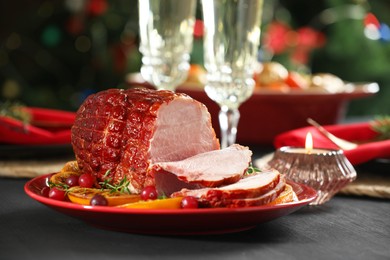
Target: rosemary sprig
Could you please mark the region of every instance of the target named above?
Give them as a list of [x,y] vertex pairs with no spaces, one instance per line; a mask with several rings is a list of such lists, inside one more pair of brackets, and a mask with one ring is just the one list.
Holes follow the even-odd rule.
[[378,133],[378,138],[379,140],[383,140],[390,139],[390,115],[381,115],[383,116],[378,116],[372,121],[370,125],[371,125],[372,129]]
[[68,193],[70,188],[69,185],[62,183],[54,183],[49,181],[48,184],[50,188],[57,187],[63,190],[67,193]]
[[130,194],[131,193],[128,187],[130,183],[130,179],[129,181],[126,176],[117,184],[111,184],[112,178],[108,178],[108,174],[109,175],[111,171],[109,170],[108,169],[104,175],[104,182],[99,182],[100,185],[102,189],[110,189],[110,193],[114,193],[117,192],[122,193],[126,193]]
[[107,170],[103,177],[104,177],[104,182],[99,182],[99,186],[100,185],[102,190],[109,186],[110,184],[111,186],[110,182],[112,181],[112,178],[108,178],[108,174],[109,175],[111,171],[109,170]]
[[247,169],[246,173],[244,174],[248,175],[253,174],[259,172],[260,172],[262,171],[258,168],[254,166],[253,166],[252,162]]

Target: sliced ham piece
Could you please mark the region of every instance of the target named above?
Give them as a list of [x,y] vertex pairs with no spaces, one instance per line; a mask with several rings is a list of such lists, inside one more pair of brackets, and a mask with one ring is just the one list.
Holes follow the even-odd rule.
[[222,201],[222,205],[225,207],[235,208],[242,207],[260,206],[263,205],[270,203],[276,199],[285,189],[286,185],[285,176],[281,177],[280,181],[275,188],[260,196],[255,198],[239,199],[228,200]]
[[246,176],[235,183],[228,185],[215,188],[189,189],[183,189],[172,194],[171,197],[177,197],[192,196],[198,199],[198,200],[203,206],[210,207],[239,207],[261,205],[268,203],[275,199],[284,189],[286,182],[285,177],[275,170],[268,170],[259,173]]
[[184,94],[146,89],[110,89],[89,96],[79,108],[72,130],[72,146],[81,172],[93,173],[99,181],[107,180],[118,184],[125,176],[130,182],[129,188],[132,192],[139,193],[143,187],[156,184],[153,176],[150,171],[150,165],[157,162],[182,160],[198,154],[219,149],[219,143],[211,124],[211,117],[206,107],[201,103]]
[[159,192],[169,196],[172,192],[177,191],[183,188],[187,188],[191,189],[203,187],[216,187],[237,182],[243,177],[251,161],[252,152],[246,147],[236,144],[234,144],[226,148],[198,154],[180,161],[164,162],[155,163],[152,167],[155,175],[157,189]]

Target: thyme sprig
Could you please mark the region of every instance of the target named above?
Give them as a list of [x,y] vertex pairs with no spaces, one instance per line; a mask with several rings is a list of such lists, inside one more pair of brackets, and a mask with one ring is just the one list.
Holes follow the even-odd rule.
[[112,193],[118,192],[121,193],[126,193],[130,194],[131,193],[128,187],[130,183],[130,179],[129,181],[126,176],[117,184],[113,184],[111,183],[112,179],[111,177],[108,177],[111,171],[109,170],[108,169],[104,175],[104,180],[103,182],[99,182],[100,187],[101,185],[102,190],[105,189],[109,189],[111,194]]

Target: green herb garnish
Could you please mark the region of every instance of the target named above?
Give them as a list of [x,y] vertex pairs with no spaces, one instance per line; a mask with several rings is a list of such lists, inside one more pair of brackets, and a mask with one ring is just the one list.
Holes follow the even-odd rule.
[[50,188],[56,187],[61,189],[65,191],[67,193],[68,193],[70,188],[69,185],[62,183],[53,183],[49,181],[48,184]]
[[158,199],[165,199],[170,198],[164,194],[160,196],[158,196]]
[[246,175],[254,174],[255,173],[260,172],[262,171],[258,168],[254,166],[252,165],[254,164],[250,164],[248,168],[247,167]]
[[102,190],[105,189],[110,189],[110,193],[114,193],[117,192],[122,193],[126,193],[130,194],[131,193],[128,187],[130,183],[130,179],[129,181],[126,176],[117,184],[111,184],[112,178],[108,178],[108,174],[109,175],[111,171],[109,170],[107,170],[103,177],[105,178],[104,182],[99,182],[99,183],[101,186]]

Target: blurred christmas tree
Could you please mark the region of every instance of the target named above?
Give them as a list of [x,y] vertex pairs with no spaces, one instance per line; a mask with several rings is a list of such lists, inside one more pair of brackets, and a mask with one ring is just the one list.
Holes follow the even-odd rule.
[[[0,6],[0,79],[1,99],[15,99],[31,106],[39,106],[75,110],[87,94],[104,89],[124,86],[127,73],[140,70],[140,55],[138,49],[138,13],[137,0],[74,0],[52,1],[48,0],[32,1],[1,1]],[[283,61],[286,66],[302,65],[312,72],[327,72],[332,73],[347,81],[377,81],[382,89],[375,97],[353,101],[349,108],[349,115],[390,114],[390,106],[388,100],[390,96],[390,39],[389,20],[390,2],[385,0],[370,1],[360,0],[265,0],[263,39],[267,38],[270,28],[276,22],[286,27],[289,37],[277,39],[279,44],[287,44],[290,51],[275,53],[267,58]],[[192,56],[192,62],[202,63],[202,39],[196,39]],[[197,16],[201,18],[199,10]],[[292,39],[291,32],[295,35]]]
[[65,0],[63,1],[23,1],[3,3],[2,14],[2,28],[0,58],[0,82],[2,99],[17,99],[28,105],[68,109],[74,111],[88,94],[104,89],[118,87],[123,84],[126,73],[138,70],[140,56],[138,52],[137,41],[138,24],[137,19],[137,1],[118,0],[114,1],[100,0]]

